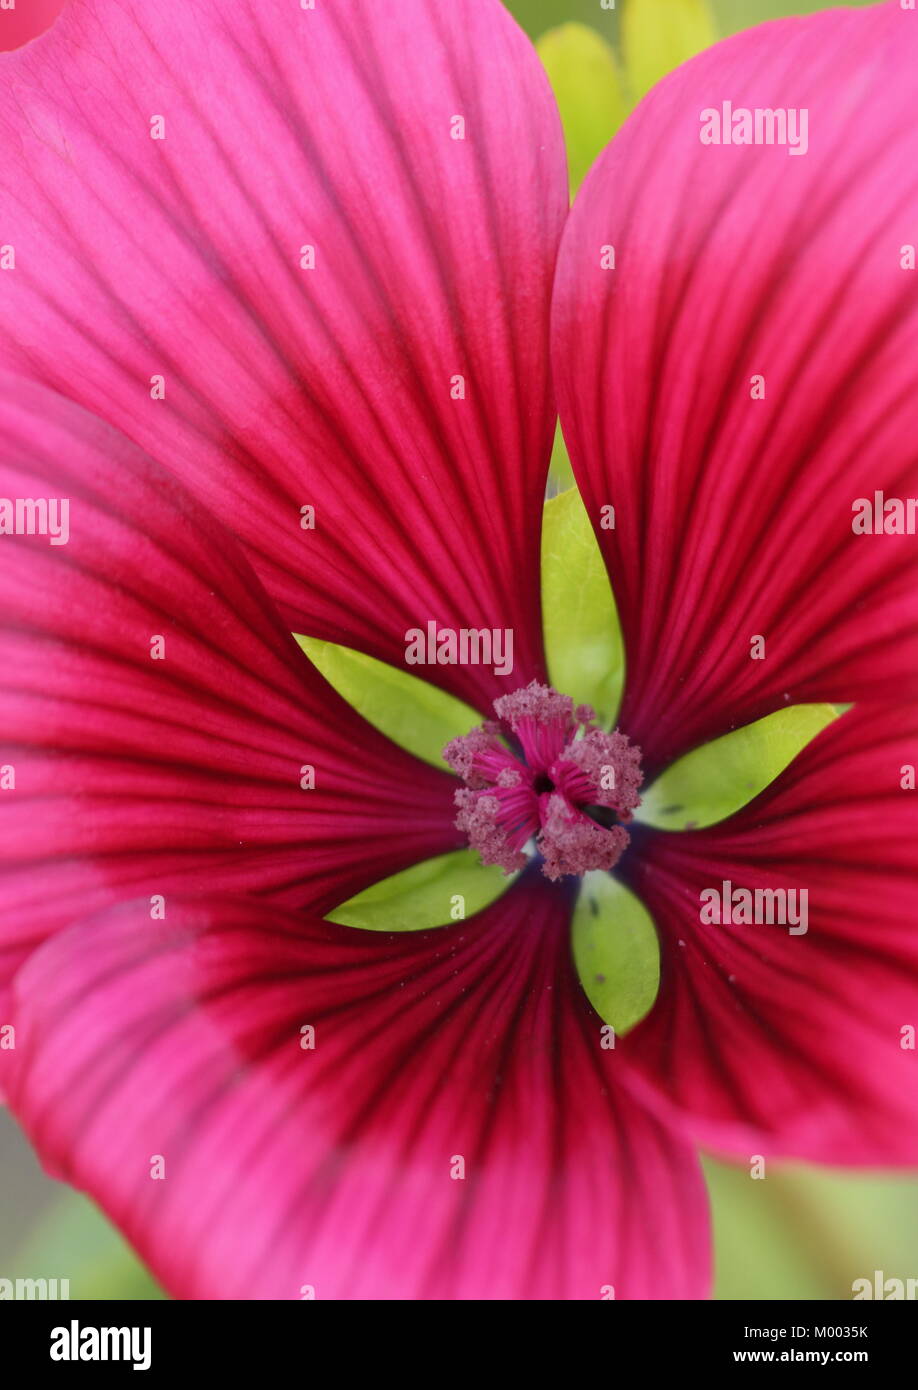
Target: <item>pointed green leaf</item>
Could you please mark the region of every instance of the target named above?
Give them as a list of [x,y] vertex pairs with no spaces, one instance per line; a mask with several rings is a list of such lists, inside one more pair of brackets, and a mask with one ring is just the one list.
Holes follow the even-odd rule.
[[392,876],[363,891],[328,915],[330,920],[346,925],[377,931],[411,931],[440,926],[471,916],[499,897],[513,881],[495,866],[484,867],[473,850],[467,849],[447,854],[424,862]]
[[352,649],[296,634],[296,640],[321,673],[347,702],[398,745],[437,767],[444,768],[442,749],[451,740],[481,722],[481,717],[470,706],[414,675]]
[[563,123],[569,163],[571,194],[575,194],[592,164],[614,135],[630,110],[615,52],[596,30],[581,23],[571,22],[550,30],[539,39],[536,46],[553,88]]
[[785,769],[803,748],[838,716],[834,706],[821,704],[790,706],[692,751],[665,770],[648,790],[635,814],[637,819],[660,829],[677,830],[706,827],[728,817],[755,797]]
[[699,52],[712,45],[719,38],[709,0],[625,0],[621,23],[621,36],[624,53],[626,77],[635,101],[641,97],[665,75]]
[[653,1005],[659,988],[660,964],[659,945],[652,919],[639,899],[623,884],[606,873],[596,872],[585,875],[573,918],[572,939],[575,964],[585,991],[597,1013],[621,1035],[645,1017]]
[[576,485],[568,452],[559,423],[556,430],[549,470],[547,494],[553,496]]
[[590,522],[577,489],[571,489],[552,498],[545,504],[542,545],[542,592],[546,649],[551,684],[578,702],[592,705],[603,724],[611,725],[619,705],[624,671],[623,647],[616,607],[605,565]]

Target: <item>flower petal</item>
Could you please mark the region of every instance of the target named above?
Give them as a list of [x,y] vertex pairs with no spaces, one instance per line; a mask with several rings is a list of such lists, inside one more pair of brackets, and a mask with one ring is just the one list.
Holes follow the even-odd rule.
[[[185,892],[246,891],[322,911],[399,868],[457,845],[452,798],[454,780],[396,748],[343,703],[300,652],[230,537],[169,475],[106,425],[41,387],[7,378],[0,385],[0,530],[11,520],[4,503],[29,498],[47,509],[49,499],[67,500],[68,536],[0,534],[0,873],[4,906],[0,954],[0,982],[42,936],[120,898]],[[315,768],[311,790],[304,766]]]
[[[647,1297],[703,1297],[707,1275],[706,1205],[696,1156],[632,1097],[617,1053],[601,1047],[600,1021],[586,1003],[570,962],[567,897],[532,876],[480,916],[433,932],[382,936],[235,900],[185,905],[151,928],[143,908],[127,905],[58,937],[29,961],[16,981],[17,1050],[4,1054],[12,1105],[42,1156],[103,1205],[171,1292],[183,1298],[300,1299],[311,1288],[318,1299],[532,1298]],[[150,1176],[157,1156],[164,1162],[165,1181]]]
[[0,10],[0,51],[6,51],[20,47],[41,34],[51,25],[63,7],[65,0],[24,0],[19,0],[18,6],[14,0],[13,7],[6,6]]
[[[910,156],[918,30],[914,15],[891,5],[826,13],[757,28],[716,46],[664,80],[626,124],[591,173],[570,217],[559,260],[553,327],[556,377],[562,421],[574,468],[608,563],[625,632],[628,674],[621,724],[653,767],[784,704],[918,695],[918,544],[914,536],[853,534],[853,503],[883,489],[888,497],[918,497],[918,399],[913,380],[918,338],[918,272],[902,269],[901,247],[916,240],[918,165]],[[703,115],[729,101],[736,109],[808,111],[808,151],[802,158],[786,145],[702,145]],[[764,378],[764,399],[755,398],[757,377]]]
[[[918,1022],[918,791],[905,789],[918,752],[918,713],[914,706],[879,715],[856,708],[825,729],[769,788],[730,820],[700,831],[647,832],[630,864],[630,884],[644,897],[663,939],[662,988],[653,1012],[621,1044],[624,1052],[692,1121],[697,1139],[723,1151],[780,1155],[835,1164],[918,1164],[918,1097],[914,1035]],[[801,898],[789,901],[797,925],[767,924],[768,900],[761,900],[762,925],[701,923],[702,890],[713,889],[723,903],[725,882],[730,900],[738,889],[793,889],[807,892],[805,920],[800,915]]]
[[[406,630],[433,620],[445,626],[514,629],[515,668],[510,689],[544,674],[539,623],[539,519],[555,418],[549,391],[548,322],[552,272],[567,203],[563,137],[548,83],[534,50],[497,0],[324,1],[307,11],[288,0],[197,1],[74,0],[49,37],[8,61],[0,110],[3,241],[15,246],[15,269],[2,278],[3,358],[111,420],[182,478],[240,538],[290,628],[403,664]],[[435,665],[431,676],[481,709],[507,686],[489,668]]]

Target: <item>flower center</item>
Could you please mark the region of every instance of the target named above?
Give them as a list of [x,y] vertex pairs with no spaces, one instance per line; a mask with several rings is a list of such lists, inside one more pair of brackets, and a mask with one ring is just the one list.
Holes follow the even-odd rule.
[[594,711],[586,705],[575,708],[570,698],[535,682],[495,701],[496,721],[488,721],[448,744],[442,756],[466,784],[456,792],[457,827],[468,835],[470,845],[479,852],[483,863],[500,865],[508,874],[526,866],[525,845],[534,838],[545,875],[551,879],[614,867],[630,840],[623,826],[640,802],[639,789],[643,779],[639,749],[620,731],[609,733],[596,726]]

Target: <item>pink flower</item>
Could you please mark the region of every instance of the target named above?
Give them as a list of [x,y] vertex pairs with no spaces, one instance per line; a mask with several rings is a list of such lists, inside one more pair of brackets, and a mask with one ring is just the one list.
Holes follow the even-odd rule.
[[0,51],[16,49],[44,32],[61,11],[65,0],[17,0],[7,0],[7,4],[0,10]]
[[[729,1152],[860,1164],[918,1162],[915,1067],[901,1030],[918,1022],[915,803],[900,775],[918,749],[918,596],[914,536],[854,534],[855,499],[915,493],[917,292],[903,249],[918,227],[918,171],[907,157],[918,28],[896,4],[768,26],[716,47],[660,84],[600,160],[569,217],[558,115],[533,50],[496,0],[319,0],[313,11],[280,2],[74,0],[50,34],[0,62],[0,244],[13,250],[1,279],[0,498],[69,499],[69,537],[0,535],[0,766],[15,773],[0,802],[3,905],[0,1014],[17,1032],[0,1065],[9,1100],[46,1163],[105,1207],[171,1292],[184,1298],[701,1297],[707,1291],[707,1217],[695,1141]],[[539,523],[555,415],[549,353],[565,436],[616,590],[629,659],[620,730],[608,732],[546,683],[539,606]],[[449,746],[457,780],[397,749],[343,704],[289,636],[302,631],[402,664],[405,632],[434,618],[445,627],[512,630],[513,676],[477,664],[433,665],[427,673],[493,720]],[[642,787],[680,753],[788,703],[855,701],[751,806],[709,830],[664,834],[630,822]],[[579,871],[614,866],[651,906],[663,943],[662,993],[646,1021],[610,1050],[571,961],[568,929]],[[474,918],[430,931],[383,935],[330,924],[322,915],[380,877],[467,842],[514,869],[534,836],[541,852],[500,900]],[[698,892],[719,879],[809,889],[808,934],[701,925]],[[734,107],[809,110],[809,149],[701,143],[698,114],[728,99]]]

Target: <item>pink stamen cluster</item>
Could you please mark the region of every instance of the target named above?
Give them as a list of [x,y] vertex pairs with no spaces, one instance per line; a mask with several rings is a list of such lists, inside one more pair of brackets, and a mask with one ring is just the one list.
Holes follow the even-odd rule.
[[640,801],[639,789],[643,779],[639,749],[618,731],[608,733],[596,726],[594,711],[586,705],[575,708],[570,698],[534,681],[530,685],[495,700],[496,721],[488,721],[448,744],[442,755],[466,785],[456,792],[457,824],[485,864],[499,864],[508,874],[523,868],[528,860],[523,848],[534,837],[545,875],[551,879],[615,866],[630,838],[620,822],[627,822]]

